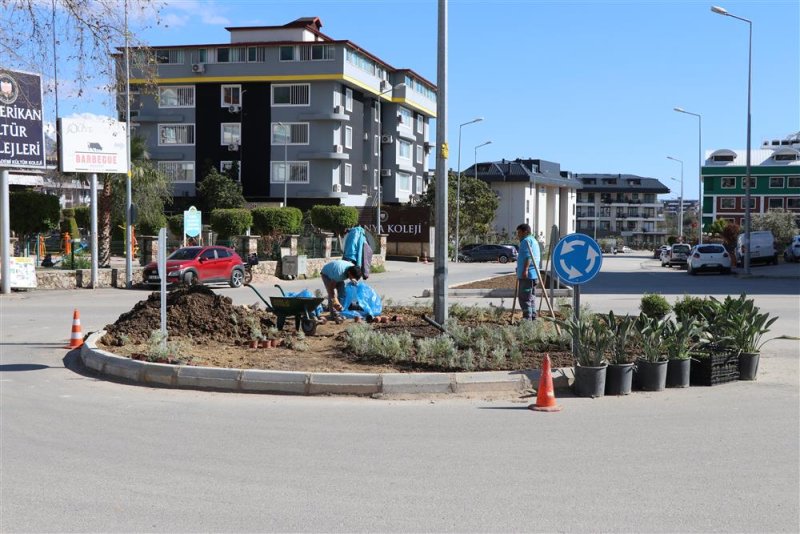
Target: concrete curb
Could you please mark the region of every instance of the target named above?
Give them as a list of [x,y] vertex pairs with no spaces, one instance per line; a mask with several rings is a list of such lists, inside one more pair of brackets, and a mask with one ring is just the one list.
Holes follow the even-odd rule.
[[[97,348],[97,343],[106,331],[98,331],[89,335],[81,348],[80,356],[85,366],[103,375],[138,383],[148,386],[253,393],[308,395],[397,395],[471,393],[479,392],[521,392],[538,384],[540,370],[445,373],[323,373],[183,366],[132,360]],[[572,369],[553,369],[553,384],[555,389],[566,389],[573,381]]]
[[[474,297],[497,298],[514,298],[515,294],[514,289],[504,288],[486,288],[482,289],[448,289],[448,296],[457,297]],[[572,289],[566,288],[564,289],[556,289],[549,293],[554,298],[571,298],[573,295]],[[424,298],[429,298],[433,296],[433,289],[424,289],[421,296]],[[536,288],[535,295],[541,297],[543,292],[540,288]]]

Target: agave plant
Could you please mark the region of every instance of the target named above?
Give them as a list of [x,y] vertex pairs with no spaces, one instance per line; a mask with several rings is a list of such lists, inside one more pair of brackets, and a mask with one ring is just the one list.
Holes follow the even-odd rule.
[[726,321],[730,346],[737,352],[755,353],[760,352],[763,345],[771,339],[762,340],[765,334],[769,332],[771,326],[777,321],[777,317],[769,318],[769,313],[760,313],[760,309],[754,303],[753,299],[747,299],[743,293],[738,299],[730,299],[732,303],[729,311],[726,315]]
[[636,319],[627,314],[623,317],[616,317],[612,310],[605,318],[611,333],[611,362],[615,364],[624,364],[629,362],[629,345],[636,333]]
[[663,324],[663,332],[664,348],[670,360],[685,360],[689,358],[691,353],[699,347],[707,342],[708,338],[705,333],[704,323],[686,315],[682,315],[681,317],[675,320],[666,320]]
[[567,319],[555,319],[545,318],[555,322],[565,330],[577,343],[574,348],[577,364],[581,366],[598,367],[607,363],[606,352],[612,345],[612,335],[607,326],[600,316],[593,314],[587,314],[577,318],[573,316]]
[[637,324],[639,328],[639,333],[642,343],[642,359],[654,363],[666,360],[666,356],[664,346],[664,340],[665,320],[640,314]]

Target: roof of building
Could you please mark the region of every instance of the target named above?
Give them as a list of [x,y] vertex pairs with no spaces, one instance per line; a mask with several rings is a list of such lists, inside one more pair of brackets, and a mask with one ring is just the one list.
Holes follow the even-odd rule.
[[[751,166],[800,166],[800,131],[789,135],[782,139],[765,140],[760,147],[750,148]],[[723,149],[706,150],[704,166],[714,167],[737,166],[746,166],[747,149]]]
[[[519,182],[549,185],[578,189],[582,187],[580,181],[576,180],[568,173],[561,173],[560,164],[538,159],[522,159],[518,158],[514,160],[505,160],[490,162],[482,162],[477,164],[477,178],[489,183],[500,182]],[[468,175],[475,175],[475,164],[462,173]]]
[[662,194],[671,192],[669,188],[656,179],[627,174],[575,174],[574,177],[580,180],[583,184],[583,192],[628,192],[630,191]]

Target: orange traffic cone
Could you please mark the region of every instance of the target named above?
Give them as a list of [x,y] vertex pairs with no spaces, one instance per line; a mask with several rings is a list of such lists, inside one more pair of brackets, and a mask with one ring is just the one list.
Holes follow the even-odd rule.
[[551,371],[551,363],[548,353],[545,357],[539,383],[536,404],[529,405],[528,408],[535,411],[556,412],[562,409],[556,402],[553,385]]
[[74,309],[73,319],[70,340],[68,345],[63,348],[69,349],[73,349],[80,348],[83,344],[83,339],[81,330],[80,319],[80,315],[78,309]]

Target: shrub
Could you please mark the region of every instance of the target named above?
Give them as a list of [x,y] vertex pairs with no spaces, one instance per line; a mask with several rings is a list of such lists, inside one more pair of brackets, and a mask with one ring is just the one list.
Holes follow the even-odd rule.
[[230,209],[216,209],[211,212],[211,229],[218,234],[220,239],[228,239],[234,235],[241,235],[251,226],[253,221],[251,211],[241,208],[232,208]]
[[673,308],[676,318],[680,321],[693,318],[697,319],[702,317],[705,304],[704,299],[687,295],[685,295],[682,299],[675,302]]
[[338,236],[343,236],[346,230],[358,224],[358,212],[356,208],[347,206],[313,206],[311,210],[311,219],[313,225],[327,231],[332,232]]
[[641,314],[648,316],[648,317],[660,319],[667,315],[671,310],[671,306],[663,296],[659,294],[646,294],[641,298],[640,308]]
[[136,232],[140,235],[157,235],[161,228],[167,226],[167,217],[162,213],[153,215],[152,219],[143,219],[138,221],[136,225]]
[[66,208],[62,210],[62,220],[60,226],[60,230],[62,234],[68,232],[72,239],[80,239],[80,234],[79,227],[75,217],[75,210],[71,208]]
[[60,209],[59,200],[56,196],[30,191],[18,191],[10,193],[9,199],[10,205],[10,225],[12,230],[22,237],[57,228],[60,220]]
[[296,234],[300,232],[302,220],[302,213],[298,208],[290,207],[275,208],[267,207],[252,209],[253,228],[256,234],[260,235],[279,234]]
[[74,216],[78,226],[86,229],[91,226],[91,214],[90,207],[86,206],[79,206],[74,209]]
[[166,221],[169,232],[174,236],[178,237],[182,242],[184,226],[183,228],[184,219],[183,214],[178,214],[167,217]]

